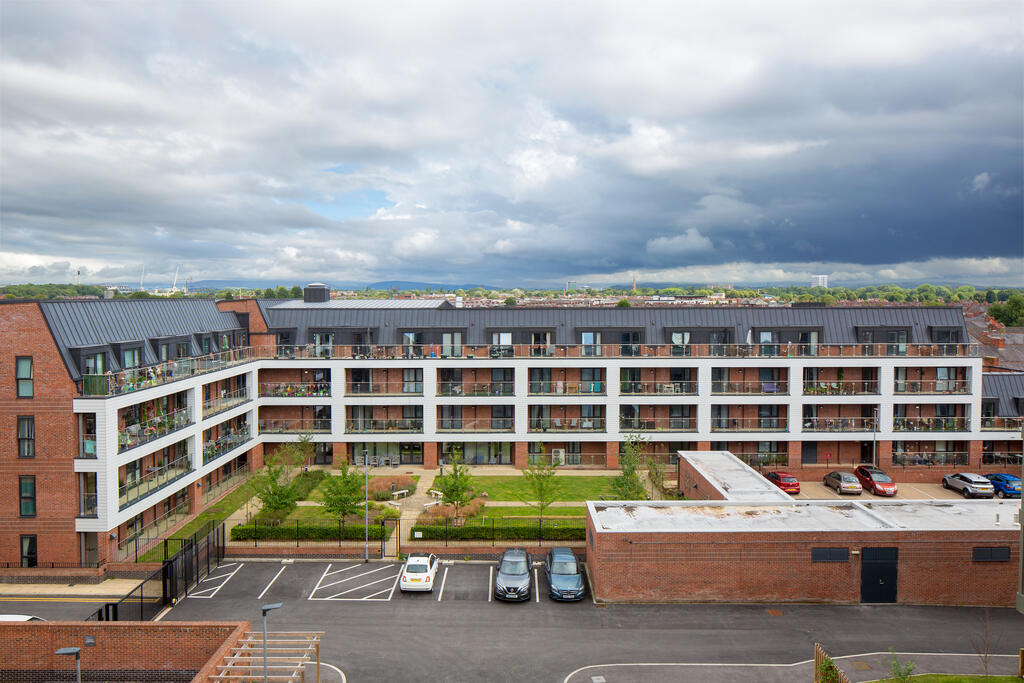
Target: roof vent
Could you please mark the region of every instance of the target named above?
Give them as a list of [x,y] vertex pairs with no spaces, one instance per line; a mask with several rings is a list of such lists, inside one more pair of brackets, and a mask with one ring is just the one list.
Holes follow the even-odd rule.
[[320,283],[309,283],[303,290],[303,299],[305,303],[324,303],[330,301],[330,289],[326,284]]

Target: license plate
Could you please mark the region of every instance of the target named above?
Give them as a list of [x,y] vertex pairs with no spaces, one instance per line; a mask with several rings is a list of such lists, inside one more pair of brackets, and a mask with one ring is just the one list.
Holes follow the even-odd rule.
[[422,580],[420,579],[411,579],[411,582],[419,582]]
[[518,595],[517,593],[513,592],[508,592],[506,596],[507,597],[517,597]]

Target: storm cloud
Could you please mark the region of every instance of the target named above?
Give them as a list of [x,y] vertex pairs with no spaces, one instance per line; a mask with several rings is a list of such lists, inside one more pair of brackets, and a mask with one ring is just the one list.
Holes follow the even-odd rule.
[[918,280],[1024,285],[1024,211],[1022,207],[1022,5],[1018,2],[692,3],[236,3],[46,3],[3,0],[0,40],[0,281],[68,281],[80,269],[86,282],[135,281],[144,265],[148,278],[169,278],[176,268],[194,279],[354,282],[390,279],[532,285],[627,282],[631,277],[660,282],[804,283],[811,273],[828,273],[836,285]]

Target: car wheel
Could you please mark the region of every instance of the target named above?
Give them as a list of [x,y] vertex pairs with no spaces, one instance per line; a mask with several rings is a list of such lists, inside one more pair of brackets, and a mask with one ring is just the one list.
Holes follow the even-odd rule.
[[969,498],[970,496],[970,492],[966,488],[962,490],[962,494],[964,498]]
[[1005,494],[1006,495],[1002,490],[1000,490],[996,492],[997,497],[1001,499],[1005,498]]
[[948,482],[944,477],[942,480],[942,487],[945,489],[949,489],[950,487]]

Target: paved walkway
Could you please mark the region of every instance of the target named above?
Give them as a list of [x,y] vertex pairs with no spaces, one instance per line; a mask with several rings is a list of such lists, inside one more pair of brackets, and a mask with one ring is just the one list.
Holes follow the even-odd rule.
[[78,596],[119,598],[129,593],[141,583],[141,579],[109,579],[98,583],[0,583],[0,597],[41,596]]

